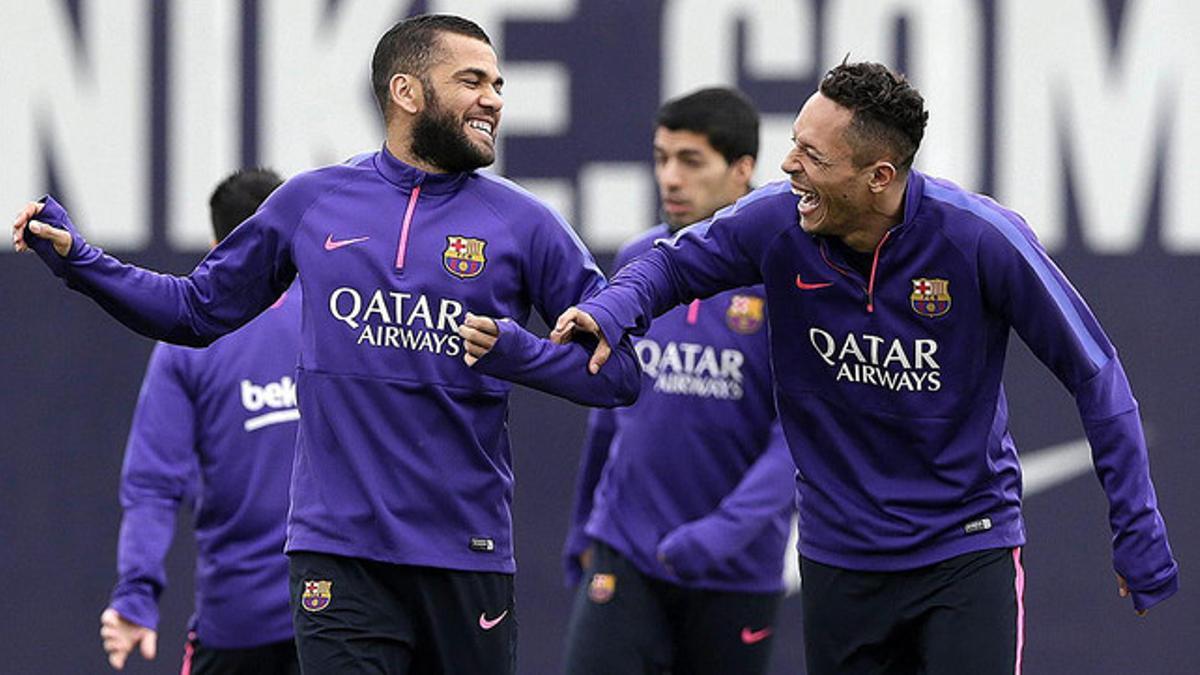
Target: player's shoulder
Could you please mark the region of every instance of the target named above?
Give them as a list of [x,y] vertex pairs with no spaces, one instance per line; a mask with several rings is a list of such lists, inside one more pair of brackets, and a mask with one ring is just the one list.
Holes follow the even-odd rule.
[[171,377],[186,379],[188,374],[205,358],[206,349],[185,346],[163,342],[156,342],[152,352],[147,367],[147,376],[152,371],[157,371]]
[[693,235],[703,237],[720,230],[724,236],[736,239],[748,250],[764,251],[774,239],[798,224],[798,196],[792,193],[790,186],[786,181],[776,181],[755,189],[733,203],[715,212],[711,218],[691,225],[679,231],[675,236],[680,237]]
[[471,173],[464,189],[470,192],[490,211],[497,222],[519,237],[550,241],[560,241],[569,240],[582,251],[587,251],[579,236],[561,214],[535,194],[511,180],[486,171],[476,171]]
[[949,180],[926,175],[918,174],[922,184],[921,209],[926,220],[938,223],[947,235],[967,235],[973,238],[994,235],[1019,234],[1023,237],[1033,234],[1024,220],[1016,211],[1003,205],[990,196],[969,190]]
[[300,172],[287,179],[268,199],[278,202],[282,201],[293,204],[311,203],[351,181],[373,177],[378,174],[374,167],[373,157],[376,153],[369,152],[356,155],[341,163],[324,166]]
[[799,197],[793,193],[790,184],[785,180],[777,180],[756,188],[730,205],[714,214],[718,216],[725,212],[732,214],[740,211],[768,209],[795,211]]
[[792,192],[789,183],[781,180],[769,183],[753,190],[733,203],[715,212],[711,219],[692,226],[704,228],[724,220],[736,219],[740,225],[759,225],[774,228],[785,228],[795,223],[797,216],[796,206],[799,198]]
[[515,210],[521,213],[554,214],[554,209],[540,198],[514,181],[488,171],[475,171],[467,178],[467,189],[474,192],[479,197],[506,210]]
[[651,249],[658,241],[671,238],[672,234],[666,224],[660,223],[629,239],[620,247],[614,259],[614,266],[618,267],[626,262]]

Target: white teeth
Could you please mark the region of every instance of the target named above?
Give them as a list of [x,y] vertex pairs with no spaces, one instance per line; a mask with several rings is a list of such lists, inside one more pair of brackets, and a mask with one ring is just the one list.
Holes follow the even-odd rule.
[[490,136],[493,134],[493,125],[489,122],[478,120],[468,120],[468,126],[470,127],[482,131]]
[[795,188],[793,188],[793,193],[800,197],[800,202],[804,207],[813,206],[819,203],[820,199],[818,194],[814,192]]

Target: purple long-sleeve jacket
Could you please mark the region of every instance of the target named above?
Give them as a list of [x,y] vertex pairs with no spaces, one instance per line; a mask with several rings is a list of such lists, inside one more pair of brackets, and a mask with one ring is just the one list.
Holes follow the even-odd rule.
[[1115,570],[1129,581],[1137,609],[1149,607],[1177,590],[1177,569],[1157,506],[1138,408],[1114,348],[1081,297],[1052,262],[1022,218],[988,198],[914,171],[908,177],[903,218],[877,245],[871,274],[862,275],[827,240],[806,234],[798,224],[797,200],[784,182],[767,185],[624,268],[605,291],[580,306],[596,318],[608,338],[645,330],[650,318],[693,297],[704,297],[730,287],[763,282],[766,288],[779,411],[798,471],[799,552],[818,562],[859,570],[897,570],[917,567],[969,551],[1024,544],[1020,466],[1008,426],[1002,374],[1009,334],[1013,329],[1074,396],[1092,449],[1095,469],[1109,501]]
[[[778,423],[773,397],[764,293],[761,285],[733,290],[666,312],[634,346],[643,368],[643,390],[635,406],[592,412],[578,473],[572,523],[564,552],[569,583],[579,582],[578,557],[593,538],[614,547],[644,574],[690,588],[746,592],[776,592],[782,589],[782,567],[793,507],[795,469]],[[617,254],[614,269],[650,249],[656,239],[671,236],[665,224],[632,240]]]
[[[558,346],[535,338],[522,328],[534,308],[548,319],[604,286],[604,277],[570,227],[538,199],[505,180],[481,172],[430,174],[405,164],[384,150],[293,177],[271,195],[258,212],[222,241],[187,278],[160,275],[123,264],[84,242],[59,205],[48,199],[39,220],[74,232],[73,248],[62,259],[42,240],[30,237],[39,256],[72,287],[88,295],[126,325],[153,338],[202,345],[242,324],[271,304],[298,273],[303,292],[301,351],[297,380],[301,418],[292,480],[287,549],[321,552],[397,563],[476,571],[513,572],[511,521],[512,473],[506,422],[510,383],[493,374],[589,405],[625,405],[636,399],[639,384],[637,360],[628,341],[618,347],[618,366],[596,376],[586,374],[587,349],[581,344]],[[469,369],[463,361],[464,345],[456,330],[466,313],[505,318],[496,348]]]
[[123,515],[118,546],[118,580],[110,602],[126,619],[154,629],[158,621],[158,599],[166,583],[164,561],[172,539],[179,506],[193,499],[196,544],[195,609],[191,624],[203,645],[221,649],[252,647],[291,639],[287,561],[284,552],[288,491],[299,413],[296,400],[295,369],[300,348],[300,292],[295,288],[255,320],[202,351],[160,343],[153,352],[142,384],[126,450],[120,489]]

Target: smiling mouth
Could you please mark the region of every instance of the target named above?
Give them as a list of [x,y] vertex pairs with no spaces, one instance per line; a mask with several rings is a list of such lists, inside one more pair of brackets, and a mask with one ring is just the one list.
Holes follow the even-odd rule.
[[791,191],[800,198],[798,208],[802,214],[807,214],[812,212],[820,205],[821,201],[819,194],[814,191],[804,189],[792,184]]
[[474,118],[467,121],[467,126],[471,129],[476,131],[487,137],[490,141],[494,141],[495,137],[495,126],[493,122],[488,120]]

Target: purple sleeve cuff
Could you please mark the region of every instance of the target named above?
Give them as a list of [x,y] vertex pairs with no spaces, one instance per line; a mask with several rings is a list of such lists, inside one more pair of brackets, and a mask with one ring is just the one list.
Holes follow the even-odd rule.
[[687,580],[699,578],[718,564],[717,556],[704,544],[706,538],[721,535],[707,520],[701,519],[680,526],[666,535],[658,545],[658,554],[680,579]]
[[1147,610],[1175,594],[1179,588],[1178,575],[1177,571],[1156,587],[1149,590],[1131,590],[1135,609],[1139,611]]
[[72,244],[67,256],[59,256],[50,241],[28,232],[25,235],[25,242],[50,269],[55,276],[62,278],[67,274],[70,262],[80,260],[84,255],[89,246],[75,227],[63,207],[51,196],[47,194],[37,200],[43,204],[42,211],[33,219],[49,226],[66,231],[72,235]]
[[114,592],[109,606],[114,608],[125,620],[156,631],[159,619],[159,610],[156,600],[143,589],[138,589],[131,586],[120,586]]
[[612,345],[617,345],[624,338],[626,330],[606,306],[590,300],[579,303],[578,309],[588,313],[598,324],[606,340]]
[[591,351],[583,344],[577,342],[565,345],[557,345],[534,335],[511,320],[498,320],[499,337],[494,347],[475,364],[474,368],[483,373],[565,398],[581,405],[607,407],[629,405],[635,401],[640,390],[640,368],[630,342],[626,340],[615,349],[611,361],[617,362],[617,367],[603,369],[596,375],[592,375],[586,370]]

